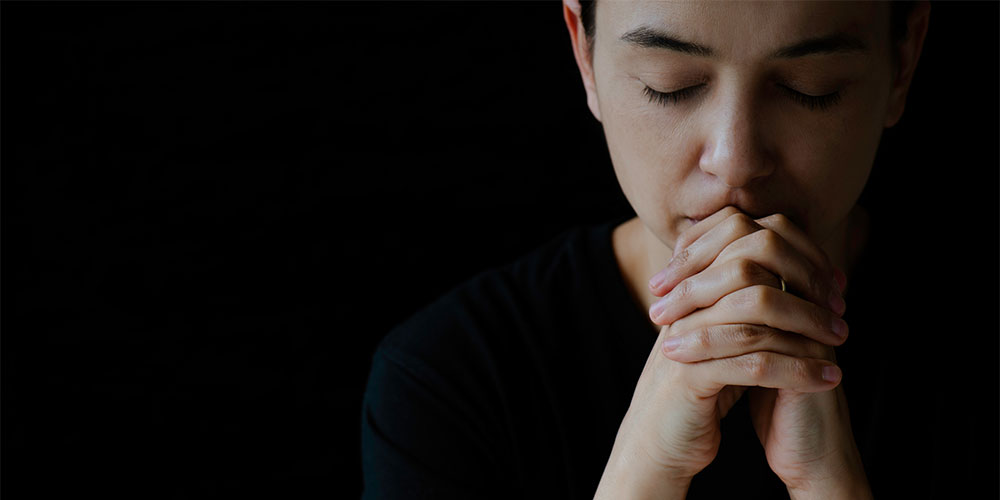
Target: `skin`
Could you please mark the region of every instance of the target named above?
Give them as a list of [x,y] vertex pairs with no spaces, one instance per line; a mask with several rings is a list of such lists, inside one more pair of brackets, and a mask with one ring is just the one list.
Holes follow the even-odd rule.
[[[564,16],[592,114],[602,123],[615,171],[623,190],[638,216],[615,229],[612,240],[619,266],[637,306],[650,311],[650,325],[659,333],[617,437],[596,496],[612,498],[684,497],[691,479],[714,459],[721,439],[718,422],[744,393],[748,394],[754,425],[771,469],[786,485],[792,498],[865,498],[871,495],[853,436],[833,347],[844,343],[849,329],[841,318],[849,272],[865,241],[867,215],[856,203],[870,173],[882,130],[900,120],[927,29],[930,5],[921,2],[909,18],[909,39],[895,46],[889,37],[888,5],[851,3],[690,3],[598,1],[594,52],[588,52],[576,0],[564,0]],[[867,50],[774,59],[769,55],[806,38],[840,31],[863,41]],[[713,56],[687,54],[661,48],[633,47],[619,38],[642,24],[712,49]],[[790,90],[814,96],[839,92],[840,100],[824,109],[810,109],[791,96]],[[642,89],[671,92],[698,85],[701,90],[677,102],[652,103]]]

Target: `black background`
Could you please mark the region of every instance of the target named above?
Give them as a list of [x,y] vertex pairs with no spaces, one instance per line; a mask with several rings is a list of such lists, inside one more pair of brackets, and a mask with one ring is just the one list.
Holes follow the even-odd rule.
[[[38,498],[57,493],[174,498],[249,495],[356,497],[360,491],[359,442],[360,400],[373,347],[390,328],[442,293],[484,268],[508,262],[573,225],[597,223],[631,212],[613,174],[602,131],[588,110],[558,2],[449,3],[2,3],[2,326],[3,492]],[[955,439],[981,439],[982,469],[996,486],[997,369],[998,3],[934,4],[928,37],[903,121],[887,133],[861,203],[890,226],[915,285],[884,292],[909,299],[912,310],[900,313],[902,332],[933,323],[928,343],[907,347],[915,383],[958,384],[955,416],[940,421],[963,427]]]

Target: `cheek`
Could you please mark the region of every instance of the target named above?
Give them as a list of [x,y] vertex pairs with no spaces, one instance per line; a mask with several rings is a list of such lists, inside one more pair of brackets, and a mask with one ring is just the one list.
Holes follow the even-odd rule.
[[602,95],[602,112],[604,132],[615,172],[624,193],[639,217],[658,234],[669,234],[674,231],[672,226],[682,214],[674,212],[679,197],[676,192],[681,187],[685,170],[684,152],[685,136],[679,132],[687,129],[680,120],[644,100],[640,93],[630,96],[627,89],[622,89],[609,96]]
[[796,191],[807,194],[808,206],[804,206],[811,234],[821,239],[847,216],[863,190],[872,167],[881,134],[881,124],[868,100],[859,100],[831,115],[827,120],[806,121],[800,120],[785,124],[784,138],[779,141],[784,144],[782,162],[791,179]]

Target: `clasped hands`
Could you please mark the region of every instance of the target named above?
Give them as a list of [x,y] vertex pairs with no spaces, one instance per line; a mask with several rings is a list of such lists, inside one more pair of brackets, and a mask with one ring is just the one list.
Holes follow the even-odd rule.
[[[850,419],[833,348],[845,342],[849,328],[841,317],[846,307],[841,294],[847,278],[833,266],[825,252],[785,216],[778,214],[755,220],[733,207],[727,207],[690,227],[678,238],[670,264],[650,279],[650,292],[661,298],[650,307],[650,318],[661,327],[658,342],[650,354],[617,437],[599,493],[626,483],[632,491],[683,496],[692,478],[715,458],[721,439],[719,422],[746,391],[753,423],[771,469],[785,483],[792,498],[867,498],[870,492],[850,426]],[[781,291],[782,278],[789,291]]]
[[[825,253],[780,213],[756,221],[730,206],[690,227],[678,240],[670,264],[650,280],[650,291],[661,298],[650,309],[650,319],[670,330],[663,342],[664,353],[671,359],[689,363],[738,357],[732,362],[753,365],[754,370],[734,373],[735,381],[748,374],[771,377],[778,386],[803,390],[828,390],[840,380],[840,370],[833,362],[832,348],[846,341],[848,326],[841,317],[846,308],[841,292],[847,278],[832,266]],[[794,385],[778,382],[788,375],[798,375]],[[768,380],[757,377],[743,385],[765,385]],[[782,292],[780,284],[782,277],[791,293]]]

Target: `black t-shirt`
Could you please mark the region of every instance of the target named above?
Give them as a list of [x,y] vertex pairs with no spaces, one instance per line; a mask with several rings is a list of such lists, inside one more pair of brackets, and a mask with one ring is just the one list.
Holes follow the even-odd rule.
[[[394,329],[380,344],[373,360],[362,411],[362,452],[365,498],[593,498],[634,389],[657,335],[645,311],[631,299],[613,253],[611,232],[625,218],[596,226],[574,228],[510,265],[484,272],[451,291]],[[878,322],[865,289],[878,289],[879,273],[873,272],[870,252],[865,252],[855,268],[846,295],[851,338],[836,350],[856,438],[873,489],[895,496],[893,482],[926,471],[893,471],[900,444],[913,441],[906,435],[922,425],[919,415],[904,423],[887,421],[885,381],[886,364],[880,362],[881,348],[867,332]],[[785,487],[769,468],[748,414],[747,397],[743,397],[722,421],[722,442],[716,459],[693,480],[687,498],[718,498],[738,494],[742,498],[787,498]],[[914,491],[930,493],[942,479],[924,474]],[[879,245],[874,233],[869,245]]]

